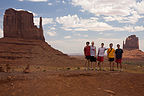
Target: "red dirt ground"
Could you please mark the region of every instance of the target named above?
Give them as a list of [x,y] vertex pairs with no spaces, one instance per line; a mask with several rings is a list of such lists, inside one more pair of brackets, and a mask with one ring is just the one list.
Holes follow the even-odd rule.
[[53,71],[34,73],[27,74],[19,73],[0,73],[1,80],[0,81],[0,96],[143,96],[144,92],[144,81],[143,83],[144,78],[144,74],[121,72],[108,72],[110,71],[105,72],[85,71],[80,71],[76,70],[74,71]]

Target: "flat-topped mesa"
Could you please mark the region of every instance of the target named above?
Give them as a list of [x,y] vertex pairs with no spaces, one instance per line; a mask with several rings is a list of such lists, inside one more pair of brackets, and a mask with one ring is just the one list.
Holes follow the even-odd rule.
[[135,36],[137,35],[132,35],[127,38],[126,39],[125,44],[123,40],[123,49],[129,50],[133,50],[138,49],[139,51],[139,41],[138,37]]
[[40,40],[45,41],[44,35],[43,34],[42,21],[42,17],[40,17],[40,24],[38,29],[37,26],[34,25],[33,20],[33,14],[27,11],[22,10],[18,11],[14,9],[10,8],[11,9],[8,9],[5,11],[3,24],[4,36],[4,37],[15,38],[29,39]]

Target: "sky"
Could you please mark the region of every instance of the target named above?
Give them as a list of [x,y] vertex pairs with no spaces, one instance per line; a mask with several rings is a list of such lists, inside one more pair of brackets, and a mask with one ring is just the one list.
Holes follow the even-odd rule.
[[90,42],[94,41],[97,48],[100,47],[100,43],[105,43],[105,47],[108,47],[109,43],[113,43],[114,44],[114,48],[116,48],[116,44],[120,44],[122,48],[122,43],[129,35],[133,35],[134,33],[138,38],[139,36],[140,48],[143,52],[144,50],[144,0],[1,0],[0,7],[0,37],[3,37],[3,15],[5,10],[9,8],[14,8],[18,10],[23,9],[21,10],[26,10],[32,12],[34,15],[34,22],[38,27],[39,21],[39,17],[43,17],[43,26],[46,42],[56,49],[57,49],[67,54],[82,54],[83,52],[83,48],[85,45],[86,40]]

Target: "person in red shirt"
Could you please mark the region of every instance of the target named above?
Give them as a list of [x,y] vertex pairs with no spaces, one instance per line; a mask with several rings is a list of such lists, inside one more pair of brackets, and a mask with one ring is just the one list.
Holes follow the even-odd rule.
[[84,53],[86,61],[85,64],[85,69],[86,71],[86,67],[89,71],[90,63],[90,56],[91,58],[90,53],[90,48],[89,44],[91,43],[87,42],[86,41],[86,46],[84,48]]

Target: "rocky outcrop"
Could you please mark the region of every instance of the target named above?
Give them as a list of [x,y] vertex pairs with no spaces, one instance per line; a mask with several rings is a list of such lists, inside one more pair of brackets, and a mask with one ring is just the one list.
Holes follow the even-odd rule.
[[82,61],[71,58],[67,55],[53,48],[44,40],[42,24],[42,19],[40,16],[40,23],[39,28],[36,27],[33,22],[33,14],[26,11],[17,11],[13,9],[7,9],[4,16],[4,22],[3,26],[4,32],[4,38],[0,38],[0,69],[0,71],[2,67],[1,66],[6,65],[11,65],[9,66],[16,65],[28,65],[26,64],[33,65],[39,65],[56,66],[54,67],[61,66],[79,66],[77,65],[82,63],[80,62]]
[[139,51],[139,39],[140,38],[136,37],[136,35],[130,35],[132,36],[128,36],[128,39],[127,37],[125,43],[123,40],[123,47],[124,51],[123,58],[128,59],[139,59],[143,60],[144,58],[144,51],[143,53],[140,49]]
[[30,39],[40,40],[45,41],[43,34],[42,22],[42,18],[40,16],[40,26],[38,29],[37,26],[34,25],[33,20],[33,14],[27,11],[22,11],[24,10],[18,11],[11,8],[9,9],[8,9],[5,11],[3,25],[4,37],[15,38]]
[[130,50],[140,49],[139,48],[139,41],[138,37],[135,36],[137,35],[132,35],[127,38],[126,39],[125,44],[123,40],[123,49]]

